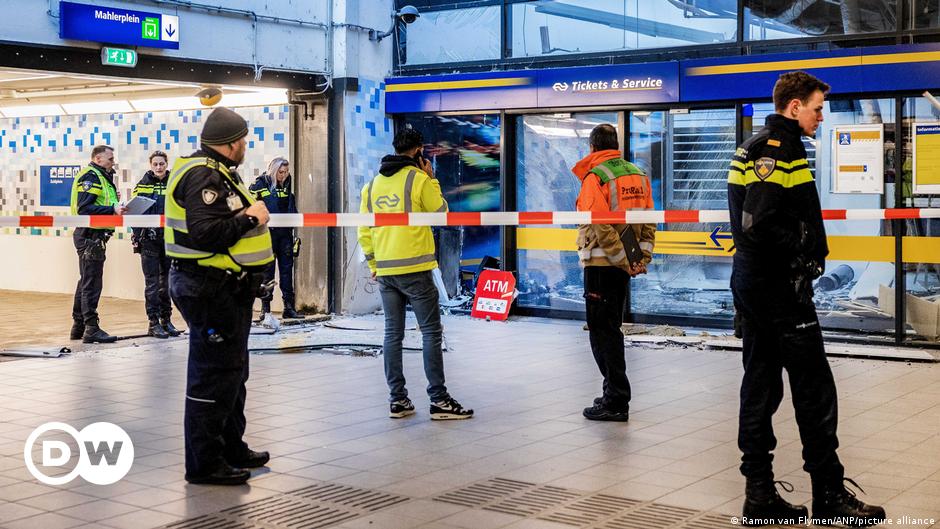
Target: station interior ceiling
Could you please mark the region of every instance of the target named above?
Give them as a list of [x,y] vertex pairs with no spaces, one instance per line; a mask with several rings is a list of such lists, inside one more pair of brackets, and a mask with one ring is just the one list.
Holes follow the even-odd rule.
[[220,89],[223,93],[221,104],[225,106],[249,106],[273,104],[287,104],[287,90],[279,89],[226,85],[210,85],[172,81],[146,80],[55,72],[49,71],[0,68],[0,118],[5,118],[123,112],[139,112],[192,109],[203,107],[196,94],[206,88],[212,87]]

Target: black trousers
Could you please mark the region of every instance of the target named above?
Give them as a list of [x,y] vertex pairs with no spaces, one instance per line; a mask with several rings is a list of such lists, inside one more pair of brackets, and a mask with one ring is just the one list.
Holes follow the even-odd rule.
[[249,364],[247,346],[251,322],[253,295],[248,281],[235,279],[214,273],[187,268],[173,267],[170,272],[170,293],[189,328],[189,350],[184,421],[185,449],[185,467],[187,476],[202,476],[213,472],[222,464],[223,458],[237,459],[244,455],[248,448],[242,438],[246,427],[244,411],[246,398],[246,382],[249,376]]
[[631,388],[626,373],[624,338],[622,331],[624,305],[630,276],[624,270],[609,266],[589,266],[584,268],[584,283],[586,306],[586,316],[592,352],[603,379],[603,404],[612,410],[627,410],[631,399]]
[[[293,268],[294,264],[293,247],[293,229],[274,228],[270,229],[272,239],[272,247],[276,260],[269,265],[265,273],[266,282],[274,279],[276,267],[278,274],[278,282],[282,295],[284,306],[294,308],[295,297],[293,281]],[[273,298],[273,292],[262,300],[270,302]]]
[[736,261],[732,279],[732,291],[743,334],[743,354],[744,374],[741,387],[738,443],[743,455],[740,470],[745,477],[758,480],[773,479],[772,460],[777,441],[773,433],[772,418],[783,398],[782,370],[787,370],[797,423],[803,447],[804,468],[814,480],[842,482],[844,469],[837,455],[837,396],[833,375],[825,354],[821,330],[813,303],[800,303],[789,281],[767,271],[756,273]]
[[169,281],[170,261],[165,252],[164,240],[160,238],[155,240],[147,239],[141,240],[141,261],[142,269],[145,279],[145,305],[148,319],[153,320],[162,318],[169,319],[172,311],[172,305],[169,293]]
[[78,228],[73,234],[73,242],[79,258],[79,267],[80,277],[77,284],[74,296],[72,314],[73,320],[88,325],[96,325],[99,319],[97,310],[103,286],[103,277],[106,254],[106,248],[107,236],[99,230],[94,230],[87,228]]

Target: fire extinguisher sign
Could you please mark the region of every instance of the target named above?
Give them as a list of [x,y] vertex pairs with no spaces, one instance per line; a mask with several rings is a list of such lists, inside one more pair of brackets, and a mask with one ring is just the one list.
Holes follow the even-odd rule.
[[484,270],[479,277],[471,316],[475,318],[498,320],[506,320],[514,297],[515,289],[515,278],[511,272],[492,270]]

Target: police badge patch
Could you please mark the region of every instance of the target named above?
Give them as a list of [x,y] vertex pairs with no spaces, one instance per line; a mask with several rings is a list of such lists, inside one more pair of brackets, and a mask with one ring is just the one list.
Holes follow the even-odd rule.
[[206,205],[210,205],[215,202],[218,197],[218,193],[210,189],[204,189],[202,192],[202,196],[203,200]]
[[755,173],[762,181],[767,179],[773,172],[776,164],[776,159],[769,157],[763,157],[755,161]]
[[93,186],[93,182],[89,181],[85,180],[87,181],[82,182],[82,189],[86,192],[88,192]]

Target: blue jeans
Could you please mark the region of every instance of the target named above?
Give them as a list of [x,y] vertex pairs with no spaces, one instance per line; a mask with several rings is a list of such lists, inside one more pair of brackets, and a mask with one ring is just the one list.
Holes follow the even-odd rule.
[[442,350],[443,329],[441,324],[438,291],[433,281],[431,270],[415,273],[378,277],[385,318],[385,330],[383,351],[386,377],[390,392],[390,403],[408,397],[402,363],[402,344],[404,337],[406,303],[411,303],[422,334],[424,370],[428,381],[427,392],[432,402],[444,400],[448,395],[445,385]]

